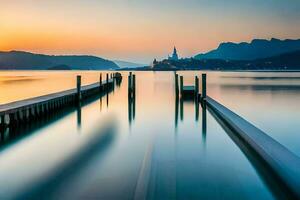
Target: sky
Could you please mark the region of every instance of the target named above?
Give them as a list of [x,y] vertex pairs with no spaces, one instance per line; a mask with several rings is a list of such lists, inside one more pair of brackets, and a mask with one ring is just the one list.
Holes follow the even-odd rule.
[[216,48],[220,43],[229,41],[234,42],[250,41],[254,38],[265,38],[296,39],[300,38],[300,0],[0,0],[0,51],[21,50],[39,53],[60,55],[65,54],[75,54],[94,55],[110,59],[126,60],[145,64],[149,64],[154,58],[161,59],[172,53],[172,48],[176,46],[181,57],[190,57]]

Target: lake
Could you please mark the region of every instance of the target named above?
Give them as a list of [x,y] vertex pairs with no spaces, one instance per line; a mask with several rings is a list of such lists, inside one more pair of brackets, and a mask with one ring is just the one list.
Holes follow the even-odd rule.
[[[120,72],[124,75],[121,85],[107,95],[96,97],[83,104],[81,108],[72,108],[64,110],[47,119],[36,122],[31,126],[8,131],[1,133],[0,160],[0,199],[86,199],[90,198],[103,199],[130,199],[144,197],[148,199],[272,199],[283,197],[285,193],[255,156],[234,139],[234,134],[221,125],[209,111],[191,101],[181,101],[175,98],[174,72],[136,72],[136,97],[134,102],[128,101],[127,88],[127,72]],[[282,144],[300,157],[300,136],[297,132],[300,120],[300,73],[258,72],[207,72],[207,94],[249,121]],[[83,84],[93,83],[99,80],[99,71],[46,72],[42,71],[1,71],[0,76],[0,104],[74,88],[76,84],[76,75],[81,74]],[[201,71],[183,71],[178,74],[184,76],[184,84],[193,84],[195,75],[201,77]]]

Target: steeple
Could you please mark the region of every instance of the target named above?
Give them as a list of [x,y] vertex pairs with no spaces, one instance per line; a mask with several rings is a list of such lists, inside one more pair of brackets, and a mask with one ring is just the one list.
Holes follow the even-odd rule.
[[173,55],[177,55],[177,50],[175,46],[174,45]]
[[174,46],[173,54],[171,58],[173,60],[177,61],[178,60],[178,56],[176,47]]

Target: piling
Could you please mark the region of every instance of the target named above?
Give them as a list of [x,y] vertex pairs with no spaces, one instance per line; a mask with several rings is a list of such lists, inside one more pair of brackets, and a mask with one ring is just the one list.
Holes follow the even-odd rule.
[[183,92],[183,76],[180,76],[180,91],[182,95]]
[[109,79],[109,76],[107,72],[106,77],[106,89],[107,91],[109,87],[108,84],[109,80],[108,82]]
[[102,73],[100,73],[99,84],[99,88],[101,91],[102,85]]
[[202,95],[204,102],[206,98],[206,74],[202,74]]
[[80,102],[82,97],[81,92],[81,77],[79,74],[77,77],[77,101]]
[[178,75],[179,74],[175,73],[175,92],[177,97],[179,93],[178,79]]
[[3,129],[5,126],[5,115],[1,115],[0,118],[1,122],[0,129]]
[[199,92],[199,80],[198,76],[195,76],[195,97],[197,97]]
[[130,97],[131,91],[131,82],[132,84],[131,78],[132,78],[130,74],[128,77],[128,94]]
[[135,73],[132,77],[132,88],[133,96],[135,96],[135,91],[136,87],[135,86],[136,80]]

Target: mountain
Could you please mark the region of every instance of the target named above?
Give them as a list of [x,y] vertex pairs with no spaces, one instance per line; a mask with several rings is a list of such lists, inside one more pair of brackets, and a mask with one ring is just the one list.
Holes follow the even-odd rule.
[[70,67],[66,65],[56,65],[58,66],[49,67],[48,70],[71,70],[71,67]]
[[273,38],[271,40],[255,39],[250,43],[243,42],[241,43],[234,43],[230,42],[226,43],[221,43],[218,48],[207,53],[203,54],[199,54],[194,57],[196,59],[212,59],[235,60],[251,60],[270,57],[285,53],[291,52],[293,51],[300,50],[300,39],[296,40],[286,39],[288,40],[281,40]]
[[75,70],[87,70],[110,69],[115,69],[119,68],[114,62],[97,57],[93,56],[84,56],[86,55],[79,56],[75,55],[65,56],[57,56],[49,55],[35,54],[27,52],[17,51],[11,51],[9,52],[0,52],[0,69],[7,69],[30,70],[43,70],[54,67],[59,66],[69,66]]
[[140,64],[131,62],[116,60],[113,61],[121,68],[134,68],[146,66],[145,64]]
[[[202,60],[194,59],[182,59],[178,61],[164,60],[155,64],[153,70],[300,70],[300,50],[282,54],[275,56],[262,59],[248,60],[234,60],[212,59],[200,59]],[[140,69],[144,71],[144,68]]]
[[256,67],[268,69],[269,68],[283,69],[294,70],[299,70],[300,68],[300,50],[295,51],[267,58],[254,60],[255,61],[248,61],[248,64],[251,64],[252,66],[256,66]]

